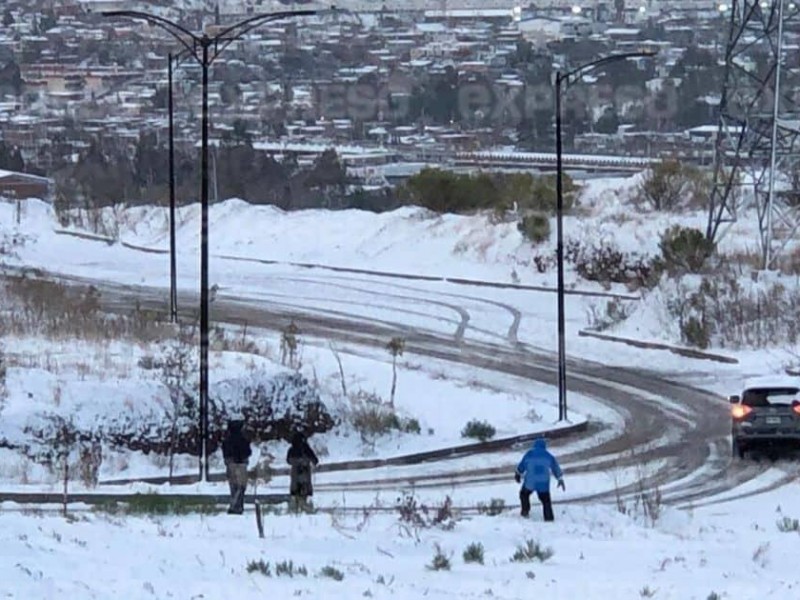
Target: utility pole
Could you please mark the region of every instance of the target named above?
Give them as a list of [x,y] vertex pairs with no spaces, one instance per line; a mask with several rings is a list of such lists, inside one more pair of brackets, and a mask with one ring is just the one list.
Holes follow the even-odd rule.
[[175,38],[199,64],[202,70],[201,178],[200,189],[201,204],[200,291],[200,320],[199,435],[198,451],[199,457],[199,477],[201,481],[208,481],[209,471],[209,448],[208,444],[209,430],[209,293],[209,228],[208,224],[209,204],[208,144],[209,139],[208,88],[208,75],[210,67],[217,57],[232,43],[256,27],[269,22],[290,18],[317,15],[319,10],[297,10],[258,14],[227,27],[212,37],[206,34],[198,35],[178,23],[154,14],[138,11],[123,10],[103,12],[103,16],[111,18],[130,18],[144,21],[165,31]]
[[578,67],[566,73],[557,72],[555,78],[555,113],[556,135],[556,190],[557,196],[556,211],[557,233],[557,324],[558,360],[558,421],[568,421],[565,337],[565,293],[564,270],[563,225],[564,202],[563,197],[562,130],[562,89],[567,87],[571,82],[588,72],[607,64],[626,60],[630,58],[653,57],[656,53],[652,51],[641,51],[609,55]]

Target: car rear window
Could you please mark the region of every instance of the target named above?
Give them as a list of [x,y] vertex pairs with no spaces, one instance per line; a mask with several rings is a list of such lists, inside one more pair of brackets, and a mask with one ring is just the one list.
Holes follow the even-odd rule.
[[746,405],[754,407],[763,406],[790,405],[795,401],[800,399],[800,389],[796,388],[760,388],[758,389],[750,389],[745,391],[742,398],[742,403]]

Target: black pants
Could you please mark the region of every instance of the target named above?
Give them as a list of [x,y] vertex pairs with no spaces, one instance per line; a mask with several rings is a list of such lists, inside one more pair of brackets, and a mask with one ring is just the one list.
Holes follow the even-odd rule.
[[[554,521],[554,516],[552,508],[551,496],[549,492],[536,492],[538,498],[542,505],[544,521]],[[521,515],[525,517],[529,515],[531,506],[530,501],[530,497],[533,492],[522,486],[519,493],[521,504]]]

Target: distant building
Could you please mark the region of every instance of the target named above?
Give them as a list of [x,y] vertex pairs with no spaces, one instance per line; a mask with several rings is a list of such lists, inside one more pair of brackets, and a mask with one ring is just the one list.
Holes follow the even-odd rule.
[[424,22],[477,23],[483,24],[488,23],[506,25],[512,22],[515,17],[514,9],[508,8],[459,9],[435,10],[426,10],[424,13]]
[[76,3],[86,12],[97,13],[119,10],[142,10],[146,8],[144,3],[121,0],[80,0]]
[[[720,126],[717,124],[708,124],[694,127],[686,130],[685,134],[694,142],[703,143],[711,141],[716,141],[720,131]],[[741,134],[742,130],[742,126],[730,126],[722,131],[723,136],[726,135],[737,136]]]
[[49,202],[52,198],[54,187],[54,181],[49,178],[24,173],[0,170],[0,197],[20,199],[31,198],[38,198]]

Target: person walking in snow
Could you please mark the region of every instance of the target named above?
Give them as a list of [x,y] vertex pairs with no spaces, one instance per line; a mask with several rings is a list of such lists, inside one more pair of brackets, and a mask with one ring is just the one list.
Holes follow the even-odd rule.
[[243,514],[244,499],[248,478],[247,468],[251,451],[250,441],[243,432],[244,421],[238,418],[234,418],[229,421],[225,437],[222,444],[223,457],[226,465],[226,473],[229,484],[231,499],[227,514]]
[[550,481],[551,473],[557,479],[559,488],[565,491],[565,485],[563,479],[563,474],[556,458],[547,450],[545,438],[537,438],[529,450],[525,454],[516,468],[515,479],[517,483],[523,482],[519,494],[521,505],[521,516],[528,517],[530,510],[530,496],[534,491],[542,505],[544,521],[554,521],[550,491]]
[[286,459],[291,468],[290,477],[290,488],[291,502],[293,510],[308,509],[308,497],[313,496],[312,475],[312,467],[319,464],[318,458],[308,443],[304,434],[299,432],[294,434]]

